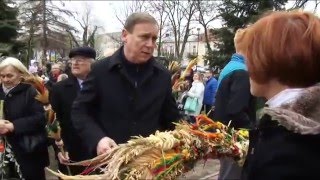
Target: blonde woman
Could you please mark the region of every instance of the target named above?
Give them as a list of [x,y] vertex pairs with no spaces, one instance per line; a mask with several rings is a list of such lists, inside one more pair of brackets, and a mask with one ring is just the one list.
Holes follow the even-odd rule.
[[201,111],[204,94],[204,89],[205,89],[202,76],[199,72],[198,72],[193,75],[193,81],[192,85],[190,89],[187,93],[187,96],[192,98],[196,98],[197,99],[197,103],[196,110],[192,112],[187,110],[185,112],[186,115],[195,116],[199,115]]
[[[0,63],[0,77],[1,81],[0,90],[0,100],[2,100],[4,105],[4,115],[0,122],[0,135],[6,137],[6,141],[11,145],[16,161],[20,166],[22,177],[27,180],[40,180],[45,179],[44,167],[48,165],[48,160],[47,141],[45,127],[46,123],[42,104],[35,99],[37,92],[35,88],[28,84],[22,83],[22,77],[30,75],[27,69],[17,58],[8,57]],[[9,178],[19,178],[15,172]]]

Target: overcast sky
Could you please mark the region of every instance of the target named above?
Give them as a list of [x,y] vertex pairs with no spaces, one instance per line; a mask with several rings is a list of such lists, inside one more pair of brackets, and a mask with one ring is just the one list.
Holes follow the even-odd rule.
[[[93,23],[102,26],[104,31],[107,32],[111,32],[120,31],[122,27],[121,23],[117,20],[115,14],[115,10],[120,9],[123,5],[124,1],[95,1],[91,0],[93,1],[63,1],[64,5],[65,3],[65,8],[75,12],[84,13],[86,6],[88,6],[92,11],[92,15]],[[65,18],[72,24],[78,27],[78,23],[71,18]],[[54,1],[53,3],[59,6],[62,6],[60,1]]]
[[[121,8],[125,6],[123,5],[131,1],[97,1],[93,0],[89,1],[78,1],[74,0],[70,1],[71,0],[62,2],[65,4],[65,8],[69,9],[70,10],[82,13],[84,12],[86,6],[88,6],[92,11],[92,15],[93,23],[99,25],[103,27],[104,28],[99,31],[102,32],[118,32],[122,30],[122,25],[116,17],[115,12],[117,12],[117,14],[121,16]],[[71,18],[67,18],[69,22],[75,26],[79,27],[77,22],[75,21]],[[313,10],[313,3],[315,3],[311,0],[311,1],[306,8],[306,10]],[[220,27],[220,22],[216,22],[211,25],[214,27]],[[53,1],[53,3],[57,5],[62,6],[60,2],[58,1]],[[317,14],[320,15],[320,11],[318,8]],[[293,1],[291,1],[291,3],[289,2],[291,5]],[[288,5],[289,8],[291,6],[289,5]]]

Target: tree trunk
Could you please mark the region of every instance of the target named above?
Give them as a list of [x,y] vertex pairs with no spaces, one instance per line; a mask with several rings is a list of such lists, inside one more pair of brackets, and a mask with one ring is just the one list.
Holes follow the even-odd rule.
[[187,28],[185,33],[181,48],[180,53],[178,58],[181,60],[182,60],[185,49],[186,44],[188,40],[190,30],[189,28],[191,16],[190,17],[187,23],[187,27],[185,28]]
[[[161,52],[162,40],[162,27],[160,27],[159,34],[159,43],[157,49],[157,55],[158,57],[161,56]],[[162,24],[162,20],[161,19],[160,24]]]
[[49,62],[53,61],[52,60],[51,58],[52,54],[51,55],[52,51],[50,49],[49,52]]
[[88,35],[88,26],[86,25],[83,29],[84,30],[83,34],[82,43],[83,43],[82,46],[88,46],[89,43],[87,39]]
[[42,64],[46,64],[47,59],[46,58],[47,50],[48,46],[47,33],[47,29],[46,12],[46,0],[43,0],[41,1],[42,5],[42,12],[43,10],[42,14],[43,20],[42,18],[43,23],[42,21],[43,31],[43,43],[42,60]]
[[183,43],[182,41],[182,46],[180,52],[179,59],[182,60],[185,49],[186,44],[188,41],[188,40],[190,33],[190,29],[189,29],[191,21],[192,15],[193,15],[192,10],[193,7],[191,7],[195,5],[191,4],[190,11],[188,14],[189,16],[187,20],[186,30],[184,36]]
[[70,39],[70,43],[71,49],[74,48],[74,43],[75,45],[75,47],[80,47],[80,45],[73,34],[70,30],[65,30],[69,33]]
[[32,49],[32,42],[31,44],[32,39],[31,36],[28,40],[27,49],[27,53],[26,57],[27,61],[27,65],[29,66],[30,55],[32,50],[31,47]]
[[212,52],[212,49],[209,42],[211,42],[209,40],[208,31],[206,26],[202,26],[204,27],[204,32],[206,44],[207,46],[208,52]]
[[[34,26],[33,24],[35,23],[32,23],[30,29],[29,33],[29,37],[27,47],[27,56],[26,54],[27,65],[29,66],[30,59],[30,55],[32,52],[32,46],[34,34]],[[32,21],[34,22],[33,20],[35,19],[36,15],[34,12],[32,15]]]
[[180,49],[180,32],[176,32],[180,30],[175,29],[174,31],[175,45],[175,51],[174,56],[178,58],[178,60],[182,60],[178,57],[180,57],[180,53],[179,55]]
[[63,59],[66,55],[66,50],[63,48],[62,51],[61,56]]

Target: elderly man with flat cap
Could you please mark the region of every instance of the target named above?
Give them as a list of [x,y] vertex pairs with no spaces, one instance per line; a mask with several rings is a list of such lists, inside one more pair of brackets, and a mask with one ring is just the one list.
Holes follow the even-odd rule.
[[[74,100],[82,87],[82,83],[86,78],[91,69],[91,65],[96,57],[96,53],[95,50],[89,47],[78,47],[80,48],[75,48],[70,51],[69,56],[71,63],[71,74],[68,78],[57,83],[53,86],[50,95],[50,102],[54,111],[56,112],[56,116],[60,123],[62,131],[61,133],[65,149],[68,153],[63,154],[60,152],[58,153],[58,157],[61,164],[71,161],[79,161],[84,160],[90,158],[89,154],[88,154],[84,145],[81,140],[78,136],[71,122],[71,108]],[[85,169],[81,167],[74,166],[70,166],[72,174],[78,174]],[[65,169],[62,168],[61,170],[66,173]]]

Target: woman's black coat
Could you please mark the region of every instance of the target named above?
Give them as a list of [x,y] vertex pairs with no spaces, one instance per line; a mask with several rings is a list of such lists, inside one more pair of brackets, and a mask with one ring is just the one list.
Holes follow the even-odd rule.
[[242,174],[242,180],[275,180],[304,179],[319,179],[320,177],[319,172],[320,168],[319,164],[320,160],[319,154],[320,150],[319,141],[320,143],[320,135],[302,135],[288,130],[278,124],[275,120],[271,120],[271,116],[265,115],[259,122],[257,129],[250,131],[250,143],[247,157]]
[[[14,132],[6,134],[7,139],[10,144],[18,162],[23,175],[25,179],[35,179],[39,173],[39,175],[44,173],[44,167],[49,164],[45,127],[46,123],[43,106],[40,102],[35,99],[37,92],[35,88],[28,84],[21,83],[14,88],[6,95],[5,94],[2,87],[2,84],[0,84],[0,100],[4,100],[4,106],[3,110],[5,119],[13,123],[14,127]],[[23,138],[27,136],[42,136],[44,140],[37,146],[33,152],[26,152],[25,148],[22,147]]]

